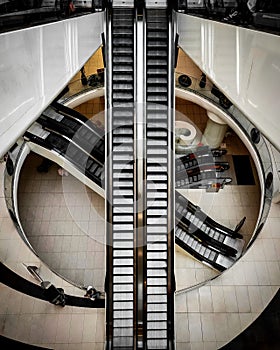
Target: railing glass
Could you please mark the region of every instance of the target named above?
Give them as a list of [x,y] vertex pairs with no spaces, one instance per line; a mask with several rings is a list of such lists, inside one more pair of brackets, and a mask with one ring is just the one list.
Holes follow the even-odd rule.
[[[271,155],[268,147],[269,141],[259,132],[238,107],[233,104],[216,86],[205,79],[201,79],[176,72],[175,75],[175,84],[178,89],[185,89],[196,94],[209,101],[225,112],[229,118],[233,120],[237,126],[241,129],[244,135],[250,143],[256,154],[259,162],[261,176],[259,180],[262,185],[263,191],[262,190],[261,208],[260,212],[254,233],[246,249],[250,246],[257,237],[261,230],[268,216],[272,200],[273,192],[273,168],[271,160]],[[104,85],[101,70],[101,78],[99,74],[87,76],[87,83],[83,86],[81,78],[74,81],[68,85],[69,91],[60,99],[64,103],[72,99],[76,96],[96,89],[102,89]]]
[[13,30],[17,30],[43,24],[83,15],[98,11],[101,9],[95,5],[96,1],[89,0],[91,1],[47,0],[0,0],[0,33],[1,33]]
[[212,20],[256,30],[267,32],[278,35],[280,34],[280,2],[277,0],[266,1],[256,0],[241,1],[231,0],[186,0],[181,8],[184,13]]
[[254,150],[258,160],[260,170],[259,175],[259,180],[262,188],[261,207],[260,212],[254,233],[246,249],[250,246],[257,237],[261,230],[268,216],[272,200],[273,190],[273,168],[271,160],[271,155],[268,146],[269,142],[255,127],[242,112],[239,108],[232,103],[223,93],[211,83],[205,81],[205,79],[200,79],[177,72],[176,75],[176,88],[185,89],[200,96],[209,101],[225,112],[230,119],[234,121],[236,125],[240,128]]

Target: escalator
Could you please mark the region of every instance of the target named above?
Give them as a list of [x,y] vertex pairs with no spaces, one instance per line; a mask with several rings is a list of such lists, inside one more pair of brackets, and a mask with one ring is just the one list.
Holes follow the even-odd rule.
[[136,196],[135,189],[134,140],[135,136],[134,125],[134,106],[135,92],[134,85],[135,81],[134,70],[135,12],[134,8],[118,8],[112,7],[107,14],[107,29],[108,57],[107,61],[110,65],[107,72],[107,121],[108,129],[107,152],[107,189],[106,193],[107,205],[107,226],[106,230],[107,242],[106,311],[107,309],[106,332],[107,340],[106,349],[133,349],[136,341],[135,312],[136,297],[135,278],[135,229],[136,223],[135,210]]
[[176,176],[176,182],[175,184],[177,189],[210,189],[214,187],[218,189],[222,188],[226,185],[232,183],[232,178],[224,176],[218,172],[214,169],[209,169],[206,171],[201,172],[199,168],[196,168],[197,171],[192,173],[188,176]]
[[[241,256],[245,244],[241,234],[222,225],[217,223],[205,214],[201,209],[190,202],[184,197],[177,192],[176,193],[176,205],[175,209],[176,221],[176,231],[175,229],[176,243],[193,256],[203,262],[220,271],[222,271],[228,268]],[[246,218],[242,218],[241,222],[244,223]]]
[[[191,254],[193,256],[219,270],[223,270],[231,266],[240,255],[244,246],[244,242],[240,233],[218,223],[208,216],[198,207],[182,196],[176,190],[175,194],[176,204],[175,208],[176,222],[176,243]],[[69,136],[80,127],[80,121],[72,116],[71,123],[60,114],[56,115],[56,124],[48,122],[44,119],[43,126],[39,124],[41,117],[38,120],[25,134],[25,139],[52,151],[67,159],[90,179],[100,187],[104,181],[103,163],[101,168],[97,162],[93,162],[89,155],[80,148],[71,140],[63,136],[65,123],[67,126],[65,134]],[[167,196],[157,182],[157,191],[154,190],[153,180],[147,192],[147,203],[152,217],[156,218],[155,212],[161,217],[163,213],[150,211],[154,209],[157,210],[167,205],[164,199]],[[149,160],[152,167],[158,162],[163,151],[156,147],[153,151],[150,147],[148,153],[152,156]],[[127,186],[129,177],[127,170],[123,169],[120,174],[127,181],[123,181],[122,185]],[[216,263],[214,257],[219,258],[219,262],[223,260],[222,266]],[[151,241],[155,241],[159,238],[152,234]],[[90,130],[92,140],[97,134]],[[42,114],[43,116],[50,115],[48,109]],[[123,146],[123,151],[128,151],[128,146]],[[151,138],[149,146],[153,144],[154,138]],[[104,139],[102,139],[102,145],[101,149],[104,149]],[[69,109],[67,114],[72,115],[72,110]],[[209,249],[214,251],[215,255],[209,253]],[[91,128],[98,128],[92,123]],[[205,254],[199,255],[200,252],[204,253],[205,246]],[[86,161],[89,166],[84,166]],[[102,133],[100,129],[100,137],[102,137]],[[127,211],[127,205],[123,206]],[[230,246],[229,250],[224,246]],[[202,250],[198,253],[198,247]],[[186,242],[187,237],[191,238]],[[120,144],[119,138],[117,143]],[[104,160],[104,152],[102,157]],[[220,247],[222,242],[222,250]]]
[[146,16],[146,126],[146,150],[147,198],[146,235],[147,239],[146,258],[146,271],[147,275],[146,288],[147,327],[146,332],[146,349],[169,349],[173,346],[172,342],[174,338],[173,311],[174,276],[173,255],[174,250],[173,225],[171,212],[173,197],[172,183],[168,177],[172,178],[172,172],[170,166],[172,159],[170,152],[172,141],[170,134],[171,128],[173,100],[173,77],[174,73],[171,65],[172,59],[170,52],[172,39],[172,31],[169,27],[170,23],[168,9],[146,9]]
[[188,231],[183,228],[180,223],[176,226],[175,233],[175,240],[178,245],[187,252],[198,260],[202,262],[219,271],[223,271],[230,267],[234,262],[235,260],[232,258],[224,255],[214,248],[210,246],[205,244],[200,240],[188,233]]
[[[25,134],[26,139],[64,157],[100,187],[106,182],[106,211],[107,271],[105,284],[106,296],[106,349],[174,349],[174,294],[175,288],[174,265],[174,241],[176,233],[176,243],[198,259],[221,271],[231,266],[240,252],[237,233],[230,233],[220,227],[216,230],[211,219],[207,223],[193,211],[196,207],[176,194],[177,205],[173,207],[175,193],[174,188],[173,112],[174,104],[174,39],[172,14],[167,5],[159,8],[154,5],[143,8],[134,8],[134,2],[127,1],[124,6],[118,1],[107,9],[107,20],[106,43],[107,47],[106,88],[106,126],[107,130],[106,147],[103,132],[78,113],[56,102],[44,111],[38,120]],[[185,156],[182,163],[177,162],[178,172],[184,174],[181,181],[186,181],[187,170],[193,171],[192,177],[205,173],[213,165],[202,151],[198,150],[195,158]],[[141,39],[143,43],[143,60],[139,68]],[[194,173],[199,166],[199,174]]]
[[89,183],[91,188],[98,193],[102,195],[102,188],[104,188],[104,179],[105,175],[104,168],[105,148],[104,135],[104,131],[90,120],[78,112],[57,102],[53,102],[40,116],[37,120],[24,134],[24,139],[32,145],[32,150],[44,157],[51,158],[57,162],[59,158],[62,167],[68,161],[69,167],[78,170],[78,174],[84,174],[86,178],[90,179]]
[[[51,103],[50,108],[60,115],[60,116],[59,120],[64,124],[65,124],[70,127],[76,132],[81,126],[82,125],[90,130],[94,132],[94,134],[98,135],[100,139],[104,141],[105,139],[104,130],[100,127],[98,126],[89,119],[77,111],[60,103],[56,101],[55,101]],[[48,107],[43,113],[43,115],[45,115],[49,116],[48,111]]]
[[219,188],[223,188],[225,184],[229,184],[232,180],[231,178],[223,175],[223,172],[229,169],[229,163],[225,161],[218,161],[217,158],[224,154],[225,150],[214,149],[212,150],[207,146],[203,146],[192,149],[185,155],[177,157],[175,161],[176,177],[176,189],[185,188],[205,188],[207,189],[214,185],[219,186]]
[[[85,151],[90,154],[101,163],[104,163],[105,148],[104,135],[104,131],[96,126],[95,124],[77,112],[65,106],[56,103],[55,107],[51,106],[47,108],[37,120],[38,123],[41,124],[44,129],[49,131],[58,132],[62,135],[78,145]],[[83,118],[87,119],[83,120]]]
[[[236,230],[231,230],[231,229],[225,226],[220,224],[204,213],[201,209],[201,208],[195,205],[184,197],[177,191],[176,190],[175,196],[176,194],[175,200],[179,203],[186,209],[188,213],[198,220],[204,223],[211,228],[215,229],[215,230],[232,238],[237,238],[242,239],[242,235],[238,232],[239,231],[242,226],[237,225],[239,226],[239,227],[238,231],[235,229]],[[180,213],[176,211],[176,215],[180,215]],[[244,225],[244,220],[247,218],[242,218],[243,223]]]
[[236,241],[232,240],[226,240],[226,235],[222,233],[218,232],[214,229],[211,228],[202,221],[200,220],[194,215],[187,211],[187,210],[180,202],[176,202],[176,212],[178,221],[180,221],[180,225],[189,233],[195,237],[199,240],[213,247],[225,255],[233,257],[237,256],[237,250],[235,246]]
[[134,9],[134,2],[127,2],[123,5],[113,1],[111,8],[107,10],[107,61],[111,64],[106,67],[107,97],[107,128],[108,132],[107,149],[107,184],[106,188],[107,208],[107,263],[106,292],[107,296],[106,349],[174,349],[174,246],[172,205],[173,201],[172,164],[172,132],[173,83],[174,67],[171,48],[173,37],[171,27],[171,14],[166,4],[160,7],[146,3],[146,9],[140,5]]
[[197,157],[193,154],[192,158],[190,155],[178,158],[177,158],[175,163],[176,169],[176,173],[185,172],[191,170],[192,170],[197,167],[198,167],[203,170],[205,169],[209,169],[214,168],[217,172],[221,172],[229,169],[229,163],[224,161],[218,161],[211,155],[207,156],[203,156]]
[[100,188],[104,187],[104,164],[93,155],[84,150],[79,144],[72,141],[69,137],[65,136],[54,128],[52,129],[44,129],[40,123],[36,122],[25,132],[24,137],[25,141],[36,145],[34,151],[39,154],[45,156],[44,150],[49,150],[54,156],[56,158],[62,157],[63,161],[67,160],[73,166],[81,173],[83,174],[96,184]]

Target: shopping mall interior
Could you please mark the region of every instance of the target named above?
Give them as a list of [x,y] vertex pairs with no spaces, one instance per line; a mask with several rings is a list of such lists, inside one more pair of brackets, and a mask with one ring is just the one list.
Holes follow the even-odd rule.
[[280,127],[278,122],[280,78],[280,30],[277,26],[278,9],[269,4],[274,23],[259,24],[266,9],[258,3],[246,18],[238,2],[222,2],[178,1],[172,10],[167,1],[152,2],[116,1],[98,1],[72,1],[42,10],[44,2],[26,1],[21,9],[15,1],[1,1],[0,6],[0,92],[3,108],[0,118],[0,268],[0,342],[1,348],[71,350],[108,349],[172,349],[183,350],[278,349],[280,342],[280,240],[279,235],[280,211]]

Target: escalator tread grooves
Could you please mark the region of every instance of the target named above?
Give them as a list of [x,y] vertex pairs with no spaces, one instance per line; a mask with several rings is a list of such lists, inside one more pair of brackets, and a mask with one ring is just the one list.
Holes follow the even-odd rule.
[[[168,20],[166,14],[166,10],[147,10],[147,31],[146,35],[147,49],[146,53],[147,65],[146,88],[146,101],[148,105],[147,114],[146,140],[147,156],[146,168],[147,180],[147,197],[151,200],[163,200],[161,194],[165,193],[168,199],[167,167],[168,161],[168,151],[159,156],[156,156],[159,146],[158,142],[162,143],[161,149],[168,148],[168,130],[159,128],[159,123],[168,126],[168,113],[161,111],[161,119],[152,117],[157,114],[156,109],[160,106],[169,106],[168,95]],[[159,246],[155,247],[152,242],[147,245],[147,284],[147,318],[151,315],[160,312],[151,310],[157,305],[161,305],[161,314],[164,315],[165,320],[161,321],[148,321],[146,330],[147,342],[147,349],[151,349],[155,348],[157,343],[163,349],[168,347],[167,341],[168,327],[168,305],[169,301],[167,293],[168,285],[168,278],[164,276],[165,282],[157,271],[162,270],[166,271],[166,266],[168,266],[168,251],[167,245]],[[147,212],[147,241],[150,242],[149,237],[153,239],[158,236],[160,243],[162,238],[168,236],[168,225],[167,209],[168,200],[165,205],[150,207]],[[151,230],[153,226],[159,227],[157,222],[159,217],[167,223],[161,229]],[[157,191],[149,191],[149,183],[153,184]],[[165,185],[165,188],[159,192],[159,188]],[[157,278],[160,279],[161,283],[157,282]],[[160,158],[156,163],[156,157]],[[155,108],[152,107],[154,102]]]
[[[134,9],[112,9],[112,33],[111,31],[112,43],[111,51],[112,59],[112,74],[111,105],[114,107],[112,113],[112,125],[116,128],[112,132],[112,142],[111,146],[112,152],[112,167],[111,171],[112,175],[111,183],[112,193],[112,201],[114,209],[111,214],[112,234],[113,249],[112,250],[112,295],[112,329],[112,340],[114,348],[132,348],[134,332],[133,329],[134,322],[133,317],[133,302],[134,298],[133,285],[134,268],[133,261],[134,251],[133,253],[134,219],[133,213],[134,197],[133,181],[134,167],[133,163],[134,145],[134,115],[133,111],[134,95],[134,89],[133,85],[134,79],[134,57]],[[120,200],[126,197],[128,201],[125,205],[127,212],[123,213],[122,211],[124,207]],[[126,307],[120,308],[120,303],[126,303]],[[124,173],[130,177],[123,178]],[[132,281],[128,278],[132,277]]]

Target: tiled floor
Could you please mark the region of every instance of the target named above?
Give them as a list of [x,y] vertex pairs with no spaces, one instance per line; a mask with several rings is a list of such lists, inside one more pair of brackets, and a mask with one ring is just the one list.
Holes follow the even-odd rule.
[[104,199],[86,187],[72,175],[61,177],[58,173],[59,166],[55,164],[50,168],[48,173],[41,173],[37,172],[37,166],[41,164],[42,158],[32,152],[25,163],[19,185],[19,211],[24,230],[31,244],[42,260],[52,269],[73,283],[79,286],[93,285],[100,290],[104,291],[105,268],[105,258],[104,231],[105,227],[104,218]]
[[[47,173],[39,173],[36,169],[41,162],[42,158],[36,154],[31,154],[25,164],[22,173],[19,188],[19,211],[26,234],[38,255],[51,269],[78,286],[94,285],[100,290],[104,291],[105,265],[105,249],[104,240],[105,234],[104,211],[104,200],[72,176],[62,177],[57,174],[58,167],[55,163]],[[256,185],[248,186],[229,185],[217,193],[208,193],[204,190],[181,190],[180,192],[195,204],[199,205],[205,212],[219,222],[233,229],[245,215],[246,219],[242,231],[246,245],[249,241],[255,226],[259,210],[260,200],[259,187],[255,170]],[[195,260],[188,254],[180,248],[176,246],[176,270],[177,290],[184,289],[203,282],[217,276],[218,272]],[[206,125],[207,117],[204,109],[188,101],[184,106],[182,99],[176,99],[180,109],[180,121],[185,115],[194,122],[198,121],[202,133]],[[240,139],[231,131],[224,140],[227,146],[228,154],[248,154],[248,152]],[[93,112],[91,100],[88,104],[84,104],[78,108],[90,118]],[[98,111],[102,111],[102,103],[95,99],[98,106]],[[99,123],[105,123],[103,119],[97,114]],[[95,115],[92,121],[96,122]]]
[[[247,327],[260,313],[276,292],[280,284],[280,242],[278,231],[280,220],[280,205],[273,204],[267,221],[262,232],[254,244],[234,266],[220,276],[197,288],[185,289],[216,276],[216,272],[194,260],[179,248],[176,249],[176,271],[177,291],[175,299],[176,311],[175,323],[177,350],[205,350],[218,349]],[[66,177],[59,177],[56,165],[47,173],[40,174],[35,170],[39,162],[37,156],[31,155],[24,166],[19,190],[20,212],[23,224],[30,240],[46,264],[68,279],[80,285],[96,284],[102,291],[104,287],[105,253],[103,242],[104,236],[104,201],[82,185],[70,175]],[[103,349],[105,340],[105,311],[71,307],[59,308],[46,302],[34,299],[0,284],[0,327],[2,335],[29,343],[60,350],[76,350]],[[228,185],[218,193],[208,193],[196,190],[188,191],[186,196],[217,220],[233,228],[243,216],[248,217],[242,230],[246,243],[250,239],[259,209],[259,185],[251,186]],[[4,195],[1,190],[0,201],[0,257],[2,262],[22,276],[36,283],[23,266],[22,262],[39,266],[44,276],[74,295],[83,295],[83,290],[76,288],[49,271],[39,258],[28,249],[15,230],[5,206]],[[225,140],[229,154],[244,154],[244,149],[233,133]],[[4,163],[0,165],[1,175],[1,189],[3,189],[3,179]],[[199,120],[203,128],[203,116]],[[200,73],[194,66],[196,74]]]
[[[96,349],[100,350],[104,348],[105,338],[105,309],[89,309],[67,306],[61,308],[39,299],[34,298],[10,288],[1,283],[0,286],[0,334],[8,338],[14,339],[19,341],[44,347],[51,349],[62,350],[70,349],[75,350],[79,349],[84,350]],[[46,280],[52,281],[53,284],[63,288],[67,294],[80,296],[84,296],[84,290],[75,287],[51,272],[26,245],[20,237],[16,229],[11,220],[5,204],[5,197],[3,192],[4,186],[4,177],[5,163],[0,163],[0,218],[0,250],[1,262],[8,266],[11,270],[33,283],[39,283],[27,271],[23,264],[39,266],[40,275]],[[43,198],[48,192],[43,192],[41,198]]]

